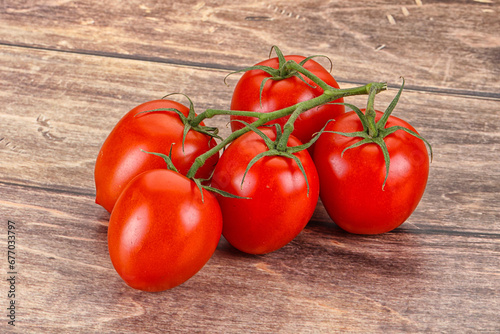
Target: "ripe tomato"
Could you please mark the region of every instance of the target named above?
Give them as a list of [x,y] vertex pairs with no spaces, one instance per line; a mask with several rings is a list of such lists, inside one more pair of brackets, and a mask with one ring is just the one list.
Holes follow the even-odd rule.
[[[212,181],[212,187],[249,199],[233,198],[218,196],[223,216],[223,235],[234,247],[244,252],[254,254],[265,254],[276,250],[286,245],[297,236],[306,225],[314,212],[319,195],[319,182],[317,172],[309,153],[305,150],[293,154],[301,161],[309,183],[309,195],[306,181],[296,162],[291,158],[279,156],[264,157],[257,161],[248,171],[241,186],[242,179],[248,164],[255,157],[268,149],[263,139],[254,132],[248,132],[231,143],[222,155],[215,169]],[[263,128],[262,130],[271,140],[276,138],[275,129]],[[288,147],[301,145],[300,141],[291,135],[288,141]]]
[[166,169],[145,171],[129,182],[118,199],[110,218],[108,232],[108,244],[110,257],[114,267],[125,282],[133,288],[148,291],[160,291],[172,288],[186,281],[201,269],[214,253],[221,235],[222,225],[222,217],[219,205],[215,197],[203,188],[203,203],[200,191],[194,182],[180,174]]
[[[177,114],[173,111],[157,111],[138,114],[145,111],[163,108],[175,108],[187,116],[189,109],[183,105],[174,101],[166,100],[154,100],[140,105],[128,112],[115,126],[105,141],[98,155],[95,166],[96,202],[111,212],[118,197],[125,186],[135,176],[147,170],[167,167],[162,158],[142,152],[141,149],[146,151],[168,154],[172,145],[172,161],[179,172],[185,175],[196,158],[217,144],[215,140],[204,134],[191,130],[187,134],[183,151],[182,144],[184,125]],[[218,160],[218,155],[214,155],[197,171],[196,178],[209,178]]]
[[[244,73],[235,87],[231,103],[231,110],[262,112],[266,113],[292,106],[300,102],[306,101],[321,95],[324,91],[309,79],[303,76],[307,83],[295,76],[280,80],[267,80],[261,95],[260,90],[262,81],[271,76],[263,70],[251,70]],[[337,117],[346,111],[343,105],[326,104],[302,113],[294,124],[295,128],[292,134],[303,143],[309,142],[314,133],[319,132],[326,122]],[[314,60],[308,60],[303,66],[332,87],[339,88],[337,82],[327,70]],[[274,68],[278,68],[279,64],[278,56],[261,62],[257,64]],[[231,120],[239,119],[249,123],[256,121],[255,117],[231,116]],[[302,56],[291,55],[285,57],[286,61],[293,60],[299,63],[306,58]],[[245,126],[239,122],[231,122],[232,132]],[[283,127],[289,117],[284,117],[269,123],[278,123]],[[343,102],[342,98],[333,102]]]
[[[320,197],[331,219],[340,227],[349,232],[359,234],[378,234],[393,230],[404,222],[416,208],[425,190],[429,171],[429,159],[425,142],[401,129],[384,137],[390,158],[390,169],[384,188],[382,188],[386,174],[386,166],[382,150],[377,144],[371,143],[348,149],[342,154],[346,148],[360,141],[360,137],[348,137],[333,133],[323,133],[316,143],[314,159],[320,178]],[[363,131],[363,126],[355,112],[351,111],[329,123],[325,131],[352,132]],[[393,126],[402,126],[416,133],[415,129],[408,123],[394,116],[390,116],[385,128]],[[377,110],[375,120],[379,120],[383,114]]]

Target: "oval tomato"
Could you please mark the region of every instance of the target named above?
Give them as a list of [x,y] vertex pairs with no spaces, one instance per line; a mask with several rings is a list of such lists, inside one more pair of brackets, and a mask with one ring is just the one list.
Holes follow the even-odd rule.
[[148,291],[160,291],[172,288],[186,281],[200,270],[212,256],[220,239],[222,227],[222,215],[216,198],[203,188],[203,203],[199,188],[190,180],[178,173],[166,169],[146,171],[129,182],[118,199],[110,218],[108,232],[108,244],[110,257],[114,267],[125,282],[133,288]]
[[[217,196],[223,215],[223,235],[234,247],[244,252],[254,254],[265,254],[276,250],[286,245],[298,235],[306,225],[314,212],[319,194],[319,182],[317,172],[311,157],[306,149],[294,154],[302,162],[309,184],[309,195],[306,181],[296,162],[291,158],[279,156],[264,157],[257,161],[248,171],[241,186],[242,179],[249,162],[259,154],[269,150],[262,138],[254,132],[248,132],[231,143],[221,156],[220,160],[215,169],[212,181],[212,187],[249,199],[232,198]],[[294,146],[301,145],[300,141],[291,135],[287,146]],[[261,130],[272,139],[276,137],[275,130],[267,128]]]
[[[244,73],[235,87],[231,103],[231,110],[262,112],[266,113],[292,106],[300,102],[306,101],[321,95],[324,91],[309,79],[303,76],[306,82],[295,76],[280,80],[267,80],[261,95],[260,91],[262,81],[271,76],[263,70],[251,70]],[[309,142],[313,135],[321,130],[328,120],[333,119],[345,112],[344,105],[326,104],[302,113],[294,124],[295,128],[292,134],[303,143]],[[303,66],[332,87],[339,88],[337,82],[327,70],[314,60],[308,60]],[[256,65],[278,68],[279,64],[278,56],[261,62]],[[285,56],[286,61],[293,60],[299,63],[306,57],[294,55]],[[239,119],[251,123],[257,119],[253,117],[231,116],[231,120]],[[232,122],[231,127],[233,132],[245,126],[239,122]],[[270,124],[279,123],[283,127],[289,117],[284,117],[271,122]],[[343,102],[342,98],[333,102]]]
[[[185,175],[196,158],[217,144],[215,140],[204,134],[191,130],[187,134],[184,145],[184,151],[182,147],[184,125],[175,111],[159,111],[143,113],[146,111],[163,108],[175,108],[187,116],[189,109],[183,105],[174,101],[166,100],[154,100],[140,105],[128,112],[115,126],[103,144],[97,158],[95,168],[96,202],[111,212],[118,197],[125,186],[132,178],[147,170],[167,167],[162,158],[142,152],[141,149],[150,152],[162,153],[168,155],[172,144],[172,161],[179,172]],[[218,160],[218,155],[214,155],[198,170],[196,177],[205,179],[209,178]]]
[[[390,169],[384,188],[382,188],[386,174],[386,166],[382,150],[377,144],[371,143],[348,149],[341,155],[346,148],[360,141],[359,136],[354,138],[332,133],[323,133],[316,143],[314,159],[320,178],[320,197],[325,208],[332,220],[340,227],[349,232],[359,234],[377,234],[390,231],[402,224],[416,208],[425,190],[429,171],[429,159],[425,143],[420,139],[402,130],[398,130],[384,138],[390,157]],[[328,124],[325,131],[351,132],[363,131],[363,127],[355,111],[350,111]],[[385,127],[402,126],[417,133],[409,123],[391,115]],[[382,112],[376,111],[376,121],[381,118]]]

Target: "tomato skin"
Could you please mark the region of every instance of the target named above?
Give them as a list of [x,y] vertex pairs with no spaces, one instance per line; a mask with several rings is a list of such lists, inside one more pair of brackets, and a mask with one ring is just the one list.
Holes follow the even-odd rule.
[[[262,138],[253,132],[249,132],[234,141],[223,153],[212,178],[212,186],[236,195],[252,199],[240,199],[217,196],[223,215],[223,234],[229,243],[241,251],[252,254],[265,254],[276,250],[286,245],[298,235],[306,225],[314,212],[319,196],[319,182],[317,172],[309,153],[305,150],[295,154],[301,161],[306,172],[310,187],[308,196],[306,182],[295,161],[289,158],[275,156],[262,158],[251,167],[246,175],[241,189],[241,180],[250,160],[260,153],[268,150]],[[275,130],[263,127],[262,131],[274,140],[275,136]],[[288,140],[288,146],[296,146],[301,144],[299,140],[292,136]]]
[[110,218],[108,230],[108,245],[110,257],[114,267],[125,282],[133,288],[151,292],[169,289],[181,284],[198,272],[212,256],[220,239],[222,228],[222,216],[216,197],[203,189],[204,202],[202,202],[200,191],[193,181],[173,171],[162,169],[145,171],[129,182],[117,201]]
[[[310,80],[304,77],[310,85],[306,84],[300,79],[294,76],[281,80],[268,80],[262,92],[262,100],[260,96],[260,88],[262,81],[271,76],[262,70],[251,70],[244,73],[236,85],[232,98],[231,105],[231,110],[252,111],[266,113],[285,108],[321,95],[324,91]],[[314,133],[319,132],[326,122],[337,117],[346,111],[343,105],[326,104],[302,113],[294,124],[295,128],[292,134],[303,143],[309,142]],[[303,66],[332,87],[339,88],[337,82],[327,70],[314,60],[309,60]],[[279,63],[278,57],[265,60],[257,64],[277,68]],[[250,123],[258,119],[253,117],[231,116],[231,120],[238,119]],[[294,55],[285,56],[285,60],[295,60],[298,64],[306,57]],[[233,132],[245,126],[239,122],[232,122],[231,127]],[[270,122],[269,124],[279,123],[283,127],[289,116]],[[333,102],[343,102],[342,98]]]
[[[314,159],[320,178],[320,197],[331,219],[340,227],[346,231],[358,234],[378,234],[388,232],[400,226],[414,211],[424,193],[429,173],[429,159],[425,142],[401,130],[384,138],[390,157],[390,168],[388,178],[383,191],[382,187],[386,173],[386,168],[382,151],[379,146],[371,143],[347,150],[340,156],[344,149],[361,140],[361,138],[353,138],[331,133],[323,133],[316,144]],[[363,129],[358,116],[352,110],[327,126],[326,131],[355,132]],[[390,115],[386,128],[397,125],[405,127],[417,133],[409,123]],[[382,113],[377,111],[376,120],[380,119]]]
[[[217,144],[208,136],[192,130],[187,134],[183,153],[182,142],[184,126],[176,113],[172,111],[161,111],[138,114],[145,111],[162,108],[175,108],[187,116],[189,109],[183,105],[174,101],[166,100],[154,100],[142,104],[129,111],[115,126],[103,144],[97,157],[94,173],[96,189],[96,203],[104,207],[107,211],[111,212],[116,201],[122,190],[133,177],[147,170],[167,167],[165,161],[160,157],[142,152],[141,149],[150,152],[162,153],[168,155],[172,144],[172,161],[181,174],[186,174],[197,156],[201,155]],[[198,171],[195,177],[204,178],[209,178],[218,160],[218,155],[214,155]]]

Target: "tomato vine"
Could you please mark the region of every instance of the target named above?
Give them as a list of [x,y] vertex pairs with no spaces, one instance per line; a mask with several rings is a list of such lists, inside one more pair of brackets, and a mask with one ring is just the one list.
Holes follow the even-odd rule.
[[[251,124],[256,128],[276,119],[291,115],[295,112],[295,117],[291,118],[284,129],[286,136],[282,138],[285,143],[287,136],[293,131],[293,123],[299,115],[303,112],[336,100],[343,97],[367,94],[371,91],[379,93],[387,88],[387,84],[374,82],[358,87],[343,89],[339,89],[329,86],[323,82],[313,74],[294,61],[288,61],[284,65],[304,75],[325,88],[322,95],[307,101],[301,102],[295,105],[268,113],[261,113],[250,111],[240,111],[228,110],[208,109],[196,117],[191,124],[194,127],[207,118],[213,117],[217,115],[232,115],[251,116],[259,119]],[[218,152],[230,143],[245,133],[251,130],[249,126],[235,131],[217,145],[197,158],[186,176],[193,177],[199,168],[204,164],[207,159]]]
[[[111,213],[108,231],[108,248],[113,265],[122,278],[133,288],[149,291],[161,291],[179,285],[200,270],[213,254],[222,235],[237,249],[252,254],[265,254],[282,248],[297,236],[310,220],[320,197],[328,214],[339,227],[353,233],[374,234],[387,232],[402,224],[413,212],[425,190],[429,168],[428,148],[432,159],[431,145],[409,124],[391,115],[404,88],[404,80],[398,92],[384,112],[375,110],[374,103],[376,95],[387,89],[387,83],[375,82],[351,88],[340,88],[335,80],[314,58],[323,56],[284,56],[279,47],[273,46],[276,57],[229,74],[244,73],[234,90],[231,110],[207,109],[197,115],[192,100],[187,96],[189,107],[169,99],[173,94],[141,104],[126,114],[115,126],[101,148],[95,165],[96,201]],[[230,116],[232,133],[222,139],[217,127],[206,126],[203,121],[218,116]],[[342,102],[344,97],[367,95],[367,107],[363,110],[352,104]],[[390,164],[393,157],[396,167]]]

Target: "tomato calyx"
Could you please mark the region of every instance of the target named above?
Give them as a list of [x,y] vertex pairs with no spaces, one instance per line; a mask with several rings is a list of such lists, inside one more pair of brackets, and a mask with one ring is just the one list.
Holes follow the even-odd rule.
[[[245,199],[249,199],[247,197],[243,197],[235,195],[213,187],[203,184],[211,179],[204,179],[192,177],[188,178],[193,181],[199,189],[201,196],[202,201],[204,204],[204,198],[203,189],[213,192],[225,197]],[[173,143],[170,149],[169,156],[162,153],[154,152],[149,152],[141,149],[142,152],[149,154],[155,155],[162,158],[165,162],[167,166],[167,169],[175,172],[180,174],[177,169],[174,165],[171,158]]]
[[253,125],[241,120],[233,120],[243,124],[262,138],[268,149],[268,150],[256,155],[248,164],[242,178],[240,186],[243,188],[245,178],[251,167],[261,159],[265,157],[269,157],[278,156],[288,158],[294,160],[298,166],[305,179],[307,187],[307,196],[309,196],[310,188],[308,179],[302,163],[298,157],[294,155],[294,154],[310,147],[317,138],[315,138],[308,143],[296,146],[287,146],[288,139],[290,135],[291,131],[282,131],[280,124],[262,125],[264,127],[275,127],[276,135],[276,139],[272,140],[258,128]]
[[196,113],[194,109],[194,105],[192,101],[186,94],[178,93],[173,93],[165,95],[161,99],[165,99],[170,96],[175,95],[181,95],[187,98],[189,102],[189,109],[188,116],[185,116],[182,112],[175,108],[162,108],[147,110],[139,113],[134,116],[137,116],[144,113],[167,111],[175,112],[179,117],[184,126],[182,142],[182,149],[184,153],[184,146],[187,135],[190,130],[196,131],[211,137],[213,138],[222,139],[218,134],[219,129],[216,127],[211,127],[199,124],[201,123],[196,120]]
[[384,112],[382,117],[377,121],[375,121],[375,117],[376,113],[374,107],[374,100],[377,93],[374,88],[371,89],[369,95],[366,109],[364,113],[354,105],[346,103],[341,104],[348,106],[356,113],[360,120],[363,127],[363,131],[352,132],[323,131],[326,132],[333,133],[349,137],[359,137],[363,139],[342,150],[341,157],[347,150],[370,143],[373,143],[377,145],[381,148],[384,158],[386,170],[386,175],[382,187],[383,191],[389,175],[390,162],[390,158],[387,146],[384,140],[385,137],[399,130],[404,131],[417,138],[423,141],[429,148],[431,160],[432,161],[433,154],[431,145],[427,140],[415,132],[403,126],[393,126],[386,128],[387,122],[399,100],[404,87],[404,77],[403,82],[398,92]]
[[[321,55],[315,55],[307,57],[298,63],[293,60],[286,60],[282,52],[275,44],[271,49],[269,56],[270,58],[274,50],[278,58],[278,67],[276,68],[270,66],[258,65],[251,66],[240,70],[229,73],[224,79],[227,86],[226,78],[233,74],[255,70],[260,70],[265,72],[270,76],[263,79],[260,86],[260,90],[259,94],[261,108],[262,106],[262,95],[265,85],[269,80],[278,81],[287,79],[295,76],[310,87],[313,87],[304,77],[301,73],[305,72],[309,72],[309,74],[314,75],[302,67],[308,61],[317,57],[324,57],[328,59],[330,63],[330,73],[334,65],[332,62],[327,56]],[[325,90],[329,88],[329,86],[316,80],[310,79]]]

